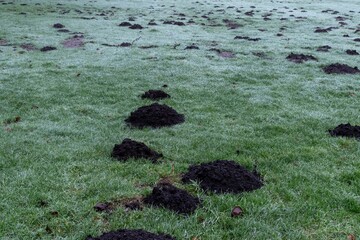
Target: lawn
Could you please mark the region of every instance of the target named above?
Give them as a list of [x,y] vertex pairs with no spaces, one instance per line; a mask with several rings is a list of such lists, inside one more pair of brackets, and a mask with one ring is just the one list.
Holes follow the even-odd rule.
[[[346,50],[360,50],[360,2],[356,0],[298,1],[223,0],[215,1],[164,0],[102,1],[0,0],[0,137],[0,239],[82,239],[118,229],[143,229],[150,232],[169,234],[178,240],[295,239],[354,239],[360,235],[360,144],[357,139],[331,136],[328,131],[343,123],[359,124],[360,74],[326,74],[322,69],[330,64],[339,63],[360,68],[359,55],[346,54]],[[183,184],[180,179],[190,165],[210,162],[221,159],[234,161],[250,170],[254,168],[260,173],[264,184],[260,189],[238,194],[218,194],[203,191],[197,183]],[[140,211],[129,211],[120,204],[110,212],[96,212],[93,206],[103,202],[119,202],[148,195],[159,181],[168,178],[176,186],[202,199],[202,203],[193,214],[186,216],[161,208],[146,206]],[[185,122],[171,127],[155,128],[133,128],[124,121],[137,108],[154,103],[139,96],[149,89],[160,89],[172,96],[158,102],[170,106],[185,116]],[[127,138],[142,142],[163,155],[156,165],[145,159],[131,159],[123,163],[111,157],[113,147]],[[290,53],[311,55],[317,59],[298,63],[285,59]],[[245,213],[238,217],[231,217],[231,210],[239,205]],[[118,26],[123,22],[142,25],[142,30]],[[328,51],[317,51],[323,45],[332,46]],[[55,47],[53,51],[40,51],[45,46]],[[69,40],[78,47],[63,45]],[[65,28],[54,28],[55,23],[61,23]],[[129,47],[122,47],[121,43],[131,43]]]

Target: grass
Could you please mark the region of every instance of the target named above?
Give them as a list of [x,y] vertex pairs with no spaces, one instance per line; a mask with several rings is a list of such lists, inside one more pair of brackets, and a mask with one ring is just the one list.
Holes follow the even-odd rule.
[[[152,1],[70,1],[57,6],[57,1],[39,1],[40,5],[21,1],[5,5],[0,0],[0,39],[6,39],[10,46],[0,46],[0,120],[4,122],[1,128],[0,157],[0,239],[83,239],[88,235],[99,236],[102,232],[123,228],[142,228],[149,231],[169,233],[178,239],[336,239],[345,239],[348,234],[359,235],[360,191],[360,143],[355,139],[331,138],[326,131],[342,123],[359,124],[358,107],[359,77],[354,75],[327,75],[320,69],[327,64],[338,62],[358,66],[358,57],[344,54],[345,49],[360,49],[352,39],[360,36],[347,28],[355,28],[360,18],[348,10],[359,9],[359,4],[356,0],[319,2],[305,1],[272,2],[223,0],[217,3],[227,14],[215,11],[212,3],[196,4],[191,1],[178,2],[169,0],[160,2]],[[191,164],[213,161],[219,159],[231,159],[251,169],[255,163],[265,182],[265,186],[259,190],[239,195],[227,194],[223,195],[205,194],[195,184],[183,186],[179,181],[175,184],[204,199],[203,206],[189,217],[183,217],[162,209],[146,208],[142,211],[126,212],[121,207],[111,214],[98,213],[93,210],[95,203],[137,196],[146,195],[160,178],[171,175],[179,176]],[[162,101],[186,116],[186,123],[169,128],[135,130],[126,126],[124,120],[134,109],[152,102],[139,98],[140,94],[149,89],[158,89],[166,83],[169,87],[164,90],[173,98]],[[166,156],[161,163],[154,165],[145,161],[116,162],[110,156],[113,146],[127,137],[143,142]],[[71,35],[56,32],[51,26],[59,21],[70,30],[84,33],[86,45],[79,49],[64,49],[60,43]],[[161,19],[171,19],[174,10],[189,16],[198,15],[197,24],[183,27],[162,24]],[[210,23],[223,24],[222,19],[229,18],[245,26],[238,29],[228,31],[225,26],[213,27],[199,25],[209,21],[199,16],[213,10]],[[337,26],[334,16],[350,14],[352,19],[346,21],[349,25],[324,34],[313,34],[315,27]],[[152,18],[159,24],[140,31],[117,27],[120,22],[127,21],[129,16],[137,16],[136,22],[145,26]],[[290,63],[284,58],[291,52],[315,55],[320,61],[300,64]],[[18,46],[23,43],[32,43],[40,48],[49,44],[59,49],[50,52],[24,51]],[[223,59],[210,50],[214,41],[218,43],[217,48],[233,51],[237,58]],[[231,209],[238,204],[246,211],[242,218],[230,218]],[[132,41],[141,36],[130,48],[104,47],[102,43],[115,44]],[[263,21],[260,15],[274,8],[285,13],[273,12],[272,21]],[[262,38],[258,43],[233,39],[236,35]],[[328,53],[316,52],[316,47],[327,44],[333,47]],[[254,18],[243,15],[252,5],[256,6]],[[192,43],[198,44],[200,50],[182,50]],[[341,12],[337,15],[320,12],[327,9],[335,9]],[[275,37],[281,26],[286,26],[283,37]],[[291,15],[309,17],[305,20],[297,22]],[[96,16],[103,11],[114,11],[106,17]],[[263,52],[267,58],[255,57],[252,52]],[[137,46],[158,45],[158,48],[141,49]],[[39,207],[39,201],[47,202],[47,206]],[[290,21],[279,21],[280,17],[287,17]],[[87,21],[79,17],[96,17]],[[83,14],[77,14],[74,9],[82,10]],[[349,34],[351,38],[343,38],[342,34]],[[308,12],[299,12],[302,6]],[[237,7],[243,13],[235,13]],[[260,33],[259,28],[268,29]],[[10,121],[20,117],[20,121]]]

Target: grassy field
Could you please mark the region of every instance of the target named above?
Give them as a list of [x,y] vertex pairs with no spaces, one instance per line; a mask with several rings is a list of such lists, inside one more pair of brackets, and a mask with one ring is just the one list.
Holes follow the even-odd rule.
[[[321,67],[337,62],[360,67],[359,56],[346,55],[345,49],[360,50],[359,36],[360,4],[357,0],[251,1],[222,0],[216,1],[139,1],[109,1],[0,0],[0,119],[2,125],[0,131],[0,239],[84,239],[87,235],[97,236],[104,232],[125,228],[167,233],[179,239],[199,240],[234,239],[344,239],[360,235],[360,142],[354,139],[331,137],[327,130],[348,122],[359,125],[360,75],[325,74]],[[250,169],[255,165],[263,177],[265,185],[261,189],[243,194],[205,194],[196,184],[182,185],[178,178],[192,164],[214,161],[218,159],[233,160]],[[162,177],[175,178],[175,185],[203,199],[203,205],[192,215],[184,217],[163,209],[146,207],[143,211],[126,212],[121,206],[111,214],[95,212],[93,207],[96,203],[147,195]],[[172,97],[162,101],[186,116],[185,123],[169,128],[153,129],[132,129],[123,122],[133,110],[152,102],[138,96],[149,89],[163,89]],[[145,160],[122,163],[110,158],[112,148],[125,138],[141,141],[165,156],[158,165]],[[291,52],[314,55],[319,60],[298,64],[285,60]],[[79,48],[64,48],[62,43],[74,34],[83,34],[84,46]],[[116,26],[130,17],[136,17],[134,23],[141,24],[145,29],[137,30]],[[231,218],[230,212],[237,204],[245,210],[243,217]],[[235,53],[235,58],[221,58],[211,47]],[[191,19],[195,22],[184,26],[162,24],[166,19],[186,22]],[[56,23],[62,23],[71,33],[61,33],[51,26]],[[235,29],[227,29],[224,18],[242,25]],[[32,43],[38,50],[28,51],[21,49],[20,44]],[[327,33],[313,33],[316,28],[338,27]],[[262,39],[258,41],[235,40],[235,35]],[[123,42],[133,43],[131,47],[109,47],[101,44],[117,45]],[[329,53],[315,51],[321,45],[331,45]],[[38,49],[53,45],[57,50],[44,52]],[[198,46],[199,50],[183,50],[192,43]],[[347,17],[344,26],[340,25],[337,16]],[[269,22],[263,19],[265,13],[271,13]],[[321,12],[328,9],[336,10],[340,13]],[[140,47],[151,45],[158,47],[145,49]],[[158,25],[147,25],[153,19]],[[253,9],[254,16],[245,15]]]

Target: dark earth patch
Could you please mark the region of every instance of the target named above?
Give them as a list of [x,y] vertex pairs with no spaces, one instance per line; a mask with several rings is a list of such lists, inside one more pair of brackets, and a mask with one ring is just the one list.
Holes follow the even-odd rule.
[[302,63],[306,61],[312,60],[317,61],[317,57],[316,59],[315,57],[311,55],[297,54],[292,53],[286,57],[287,60],[297,63]]
[[336,64],[331,64],[323,68],[324,72],[328,74],[355,74],[360,73],[360,70],[356,67],[352,67],[345,64],[335,63]]
[[238,39],[250,41],[258,41],[262,39],[260,38],[251,38],[247,36],[237,36],[233,39],[237,40]]
[[84,41],[83,40],[84,36],[82,35],[76,35],[72,37],[73,38],[68,39],[63,42],[63,46],[66,48],[78,48],[83,46],[84,45]]
[[133,25],[129,22],[123,22],[119,24],[118,25],[118,26],[123,27],[128,27]]
[[199,48],[199,47],[193,44],[193,45],[186,46],[185,49],[186,50],[198,50]]
[[324,52],[328,52],[332,47],[328,45],[323,45],[325,46],[321,46],[317,48],[317,51]]
[[157,160],[157,159],[161,158],[163,155],[155,151],[154,151],[141,142],[134,141],[130,139],[127,138],[123,140],[121,144],[115,144],[111,156],[121,161],[125,161],[131,158],[138,159],[139,159],[143,158],[151,160],[154,164]]
[[139,229],[135,230],[125,229],[120,229],[122,230],[113,231],[106,233],[102,234],[101,236],[97,237],[88,236],[85,240],[177,240],[169,235],[161,234],[156,234],[152,233]]
[[71,31],[67,29],[60,29],[56,32],[67,33]]
[[46,46],[42,48],[41,47],[40,51],[44,52],[56,50],[58,48],[51,46]]
[[55,28],[64,28],[65,26],[64,25],[60,23],[57,23],[52,26]]
[[197,181],[202,189],[206,191],[211,191],[217,193],[238,193],[255,190],[262,187],[263,185],[260,175],[256,171],[250,172],[240,165],[233,161],[223,160],[218,160],[213,162],[200,164],[201,165],[193,165],[189,167],[188,172],[183,175],[182,180],[185,183],[189,183],[192,181]]
[[28,51],[32,51],[36,50],[36,48],[33,44],[29,43],[23,43],[25,44],[21,44],[20,46],[23,50],[24,49]]
[[161,90],[148,90],[148,91],[144,93],[141,97],[143,99],[145,98],[153,100],[158,100],[166,98],[170,98],[170,95],[165,92]]
[[208,50],[211,51],[215,51],[220,57],[227,58],[234,58],[235,56],[235,54],[230,51],[226,51],[215,48],[212,48]]
[[168,183],[161,183],[154,187],[151,194],[144,198],[144,203],[147,204],[158,207],[163,207],[171,210],[177,213],[188,215],[188,214],[192,214],[200,203],[200,199],[196,197],[191,196],[189,193],[184,190],[178,188]]
[[157,103],[150,104],[152,105],[139,107],[136,111],[132,112],[130,116],[124,121],[134,127],[142,128],[145,127],[150,127],[157,128],[179,124],[185,121],[184,115],[180,114],[172,108],[166,105],[161,105]]
[[346,53],[349,55],[359,55],[359,53],[355,50],[348,50],[350,49],[346,50]]
[[332,130],[328,130],[331,136],[338,137],[338,136],[347,137],[360,138],[360,126],[354,125],[356,126],[353,126],[349,123],[345,124],[341,124]]
[[135,24],[131,26],[128,27],[131,29],[143,29],[143,27],[139,24]]

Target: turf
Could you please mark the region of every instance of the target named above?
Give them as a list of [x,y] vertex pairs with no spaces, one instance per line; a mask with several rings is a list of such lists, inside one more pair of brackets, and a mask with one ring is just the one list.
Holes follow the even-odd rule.
[[[2,123],[0,149],[0,239],[85,239],[87,235],[98,236],[107,231],[126,228],[166,233],[181,239],[345,239],[349,235],[360,236],[360,143],[356,139],[332,137],[327,131],[342,123],[360,124],[358,111],[360,75],[325,74],[321,68],[337,62],[359,67],[359,57],[345,54],[346,49],[359,50],[359,43],[352,40],[359,37],[359,2],[355,0],[301,1],[274,2],[222,0],[215,3],[188,1],[67,1],[39,0],[35,2],[0,0],[0,119]],[[250,193],[217,195],[203,193],[197,184],[182,185],[179,177],[190,165],[213,161],[219,159],[231,159],[251,170],[255,164],[264,181],[264,187]],[[185,217],[164,209],[146,207],[143,211],[126,211],[121,207],[109,214],[96,212],[93,208],[97,203],[149,194],[156,183],[163,177],[172,177],[175,185],[202,199],[202,204],[193,215]],[[154,129],[136,129],[128,127],[124,121],[133,110],[153,102],[140,97],[148,89],[162,89],[172,96],[160,101],[185,115],[185,123],[168,128]],[[112,147],[126,138],[131,138],[161,152],[165,157],[157,164],[141,161],[118,162],[111,158]],[[85,46],[78,48],[64,48],[62,43],[73,34],[59,32],[52,26],[59,22],[72,32],[83,34]],[[298,64],[285,60],[290,53],[312,55],[319,60]],[[196,23],[184,26],[161,24],[166,20],[177,20],[175,13],[183,13]],[[137,17],[132,24],[141,24],[145,29],[137,30],[116,26],[130,17]],[[24,50],[19,46],[31,42],[37,49],[53,45],[57,50],[46,52]],[[215,48],[235,53],[234,58],[224,58],[209,49]],[[238,205],[245,211],[241,217],[231,218],[231,209]],[[229,30],[224,23],[225,18],[236,22],[243,27]],[[347,15],[346,25],[341,28],[334,17]],[[339,27],[327,33],[314,33],[316,28]],[[330,52],[316,52],[317,47],[331,44]],[[272,21],[264,21],[261,15],[273,10]],[[123,42],[133,43],[130,47],[109,47],[101,44],[119,45]],[[258,41],[234,39],[237,35],[262,39]],[[321,12],[328,9],[338,10],[338,14]],[[199,49],[183,50],[194,43]],[[255,11],[253,17],[243,14],[251,10]],[[147,26],[153,18],[158,25]],[[284,27],[281,38],[275,35]],[[153,45],[157,48],[139,48]],[[308,19],[295,19],[301,15]]]

